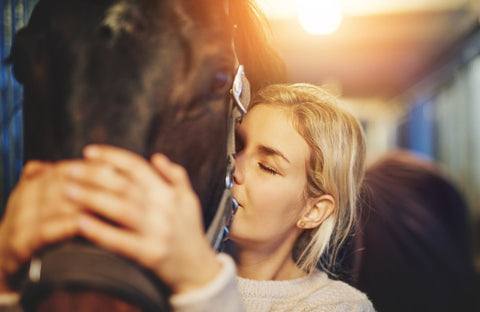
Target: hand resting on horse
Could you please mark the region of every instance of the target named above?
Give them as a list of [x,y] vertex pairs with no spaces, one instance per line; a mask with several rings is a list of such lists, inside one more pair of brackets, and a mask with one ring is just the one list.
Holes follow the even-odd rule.
[[15,291],[18,287],[15,277],[20,269],[32,256],[36,252],[46,245],[54,243],[60,240],[74,236],[78,230],[76,219],[77,210],[73,202],[69,201],[61,191],[67,180],[66,170],[76,161],[63,161],[56,164],[34,161],[30,161],[23,168],[20,181],[12,192],[8,200],[5,214],[0,224],[0,292],[5,293]]
[[153,155],[150,163],[134,153],[109,146],[89,146],[84,151],[85,160],[75,160],[50,163],[31,161],[26,165],[18,184],[7,204],[7,212],[0,226],[0,292],[5,293],[16,291],[15,286],[9,282],[32,255],[47,245],[79,235],[101,246],[130,258],[153,272],[172,288],[173,294],[182,294],[201,287],[214,279],[221,269],[221,264],[204,236],[199,200],[191,187],[187,173],[182,167],[169,161],[166,156],[159,154]]

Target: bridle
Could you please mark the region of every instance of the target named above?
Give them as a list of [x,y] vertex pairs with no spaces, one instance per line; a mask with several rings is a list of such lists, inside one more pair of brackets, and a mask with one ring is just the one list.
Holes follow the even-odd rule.
[[[250,101],[250,87],[249,82],[245,75],[244,66],[239,62],[235,47],[234,33],[232,33],[232,49],[234,54],[235,60],[236,71],[230,91],[230,97],[228,109],[227,130],[227,143],[226,147],[227,163],[225,182],[225,187],[215,215],[207,231],[207,239],[215,250],[219,251],[221,247],[221,243],[228,238],[232,221],[238,207],[238,203],[233,197],[232,190],[234,182],[233,175],[235,168],[235,155],[236,151],[235,142],[235,125],[240,122],[247,113],[247,109]],[[230,13],[229,0],[225,0],[224,5],[226,16],[230,18]],[[233,32],[237,29],[237,25],[233,25]]]
[[248,80],[245,76],[243,65],[239,65],[230,90],[229,113],[227,123],[227,166],[225,180],[225,187],[214,218],[207,231],[207,239],[215,250],[219,250],[223,241],[228,237],[232,221],[238,207],[238,203],[233,197],[232,191],[233,185],[233,175],[235,168],[235,127],[237,123],[241,121],[246,113],[250,98],[250,92]]
[[[33,311],[37,302],[41,298],[56,286],[65,285],[74,289],[80,289],[86,285],[94,289],[108,293],[138,305],[145,311],[169,311],[168,298],[170,291],[163,283],[136,263],[128,259],[83,242],[74,241],[56,247],[38,257],[34,257],[31,261],[22,293],[21,302],[25,312]],[[214,217],[208,228],[206,236],[211,245],[216,251],[220,251],[222,243],[228,236],[231,224],[238,205],[232,194],[233,182],[233,175],[235,168],[235,125],[245,117],[250,99],[250,87],[244,71],[244,67],[239,63],[232,36],[232,42],[236,71],[229,94],[227,122],[227,141],[226,148],[227,164],[224,189]],[[226,15],[229,16],[228,5],[228,0],[225,0]]]
[[[225,187],[214,218],[207,231],[207,239],[215,250],[220,251],[221,243],[227,239],[230,231],[230,227],[238,207],[238,203],[233,197],[232,190],[234,182],[233,175],[235,168],[235,155],[236,151],[235,142],[235,125],[240,122],[247,113],[247,109],[250,101],[250,87],[249,82],[245,75],[244,68],[239,62],[235,47],[234,33],[232,33],[232,49],[235,60],[236,71],[230,91],[230,97],[228,109],[227,130],[227,143],[226,147],[227,163],[225,182]],[[224,5],[226,16],[230,18],[229,0],[225,0]],[[233,32],[237,29],[237,25],[233,25]]]

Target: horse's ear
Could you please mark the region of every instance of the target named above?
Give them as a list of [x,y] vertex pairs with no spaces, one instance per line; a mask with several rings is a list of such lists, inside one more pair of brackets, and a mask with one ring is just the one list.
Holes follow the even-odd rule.
[[20,83],[25,84],[31,79],[32,73],[32,66],[40,61],[44,53],[42,49],[43,44],[43,40],[30,32],[28,28],[24,28],[16,32],[10,55],[8,57],[5,61],[13,65],[13,72],[16,78]]

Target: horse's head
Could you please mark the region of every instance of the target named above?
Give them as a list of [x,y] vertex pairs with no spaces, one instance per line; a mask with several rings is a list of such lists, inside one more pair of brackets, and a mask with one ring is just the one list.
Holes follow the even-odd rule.
[[219,197],[212,196],[212,187],[222,181],[220,177],[225,166],[226,99],[235,67],[235,62],[232,44],[232,26],[228,19],[222,2],[209,1],[95,0],[41,0],[34,11],[28,26],[17,34],[12,54],[15,75],[25,86],[24,116],[25,120],[25,159],[55,160],[80,156],[82,148],[89,143],[104,143],[123,147],[147,157],[155,152],[162,152],[187,168],[195,188],[201,198],[204,207],[212,207]]
[[[156,152],[161,152],[186,168],[190,176],[193,187],[201,199],[206,226],[211,221],[225,183],[228,99],[237,60],[232,43],[234,39],[234,23],[238,25],[236,44],[240,61],[245,63],[247,76],[250,68],[254,79],[253,89],[257,89],[263,82],[283,80],[283,68],[266,42],[256,15],[247,0],[189,0],[175,1],[141,0],[40,0],[35,9],[27,26],[16,35],[10,59],[14,66],[15,77],[24,85],[24,141],[25,159],[55,160],[79,157],[84,146],[90,143],[110,144],[125,148],[147,157]],[[66,254],[71,257],[75,252]]]

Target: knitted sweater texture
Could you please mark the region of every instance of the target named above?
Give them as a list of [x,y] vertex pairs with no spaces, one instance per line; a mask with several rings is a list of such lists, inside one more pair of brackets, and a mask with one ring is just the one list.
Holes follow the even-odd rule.
[[329,279],[325,273],[318,271],[307,277],[285,281],[262,281],[252,280],[236,277],[235,265],[232,259],[223,253],[218,256],[223,265],[223,270],[212,282],[201,289],[185,294],[172,296],[170,302],[175,312],[290,312],[320,312],[324,311],[335,312],[373,312],[374,308],[366,295],[345,283]]
[[374,311],[372,304],[367,297],[363,293],[343,282],[329,279],[325,273],[316,270],[312,275],[294,280],[280,281],[263,281],[251,280],[237,277],[238,285],[246,311],[257,312],[278,312],[282,311],[297,312],[316,311],[314,312],[333,311],[338,312],[342,311],[361,312],[367,312]]

